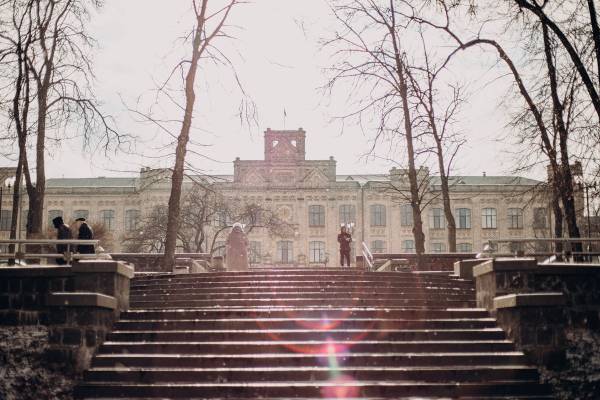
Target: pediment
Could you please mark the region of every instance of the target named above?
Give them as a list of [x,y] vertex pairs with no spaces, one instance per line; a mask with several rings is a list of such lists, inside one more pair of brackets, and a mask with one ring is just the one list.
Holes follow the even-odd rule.
[[310,187],[324,187],[329,185],[329,179],[321,170],[317,169],[313,169],[308,173],[302,181],[302,185]]
[[266,182],[265,178],[257,171],[249,171],[244,178],[243,183],[249,185],[264,185]]

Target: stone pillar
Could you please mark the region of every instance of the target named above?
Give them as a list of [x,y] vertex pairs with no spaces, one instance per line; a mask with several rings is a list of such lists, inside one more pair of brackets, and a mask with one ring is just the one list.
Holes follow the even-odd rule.
[[129,308],[130,281],[134,275],[134,271],[133,267],[121,261],[107,260],[81,260],[73,264],[72,269],[74,276],[74,284],[76,292],[90,292],[102,294],[116,298],[118,311],[123,311]]
[[479,265],[473,267],[473,275],[475,279],[477,295],[477,307],[484,308],[495,314],[494,298],[500,296],[513,293],[522,293],[530,291],[528,281],[528,274],[538,268],[537,261],[533,258],[499,258],[486,261]]
[[69,365],[76,372],[81,372],[89,368],[92,357],[96,350],[105,339],[117,317],[117,298],[96,293],[53,293],[48,295],[47,304],[50,308],[49,315],[49,348],[46,356],[49,362]]
[[524,352],[531,362],[537,365],[542,365],[552,370],[564,367],[566,354],[566,342],[565,329],[568,319],[565,314],[565,299],[562,293],[554,292],[538,293],[512,294],[494,298],[494,305],[499,326],[506,331],[508,338],[515,342],[518,349]]
[[491,260],[492,259],[486,258],[480,259],[469,259],[458,261],[454,263],[454,275],[455,275],[463,279],[473,280],[473,268],[478,265]]

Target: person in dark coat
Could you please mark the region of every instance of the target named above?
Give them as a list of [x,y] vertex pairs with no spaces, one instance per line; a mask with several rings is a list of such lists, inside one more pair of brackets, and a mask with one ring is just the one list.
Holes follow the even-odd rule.
[[[86,223],[86,219],[82,217],[75,219],[78,227],[78,240],[93,240],[94,238],[93,231],[90,226]],[[94,245],[77,245],[77,251],[81,254],[94,254],[95,252]]]
[[[53,225],[57,230],[57,240],[63,240],[72,239],[72,235],[69,226],[64,223],[62,217],[58,216],[52,220]],[[56,248],[57,252],[64,254],[68,250],[68,246],[64,244],[57,244]],[[64,258],[57,258],[55,262],[59,265],[63,265],[67,263]]]
[[338,235],[337,239],[340,245],[340,264],[343,268],[345,259],[347,262],[347,266],[350,267],[350,251],[351,253],[350,245],[351,241],[352,243],[352,238],[351,234],[347,232],[346,226],[342,226],[341,231]]

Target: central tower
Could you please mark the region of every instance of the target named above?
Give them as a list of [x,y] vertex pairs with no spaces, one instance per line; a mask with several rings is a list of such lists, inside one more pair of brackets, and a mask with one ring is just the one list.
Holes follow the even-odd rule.
[[306,133],[301,127],[297,130],[272,130],[268,127],[265,133],[265,138],[264,143],[265,147],[264,156],[265,161],[272,162],[293,162],[304,161],[306,156],[305,147]]

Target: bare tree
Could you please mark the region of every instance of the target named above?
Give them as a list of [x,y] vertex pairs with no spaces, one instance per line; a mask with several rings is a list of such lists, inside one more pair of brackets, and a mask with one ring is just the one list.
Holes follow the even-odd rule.
[[343,81],[350,81],[355,88],[366,88],[371,97],[359,99],[355,111],[345,116],[347,118],[355,117],[364,118],[367,112],[377,117],[375,144],[386,135],[399,136],[404,140],[410,196],[410,203],[413,213],[413,233],[415,241],[415,248],[418,258],[425,252],[425,236],[423,230],[420,184],[416,164],[419,151],[416,147],[420,139],[414,129],[414,117],[411,110],[410,85],[406,54],[402,41],[404,25],[397,19],[399,15],[396,11],[396,2],[392,0],[386,2],[371,0],[364,1],[352,0],[331,1],[331,8],[341,28],[332,39],[326,42],[326,46],[335,48],[334,53],[341,59],[330,69],[333,74],[327,85],[329,90]]
[[[102,114],[90,84],[94,78],[90,53],[94,43],[86,29],[91,10],[99,8],[103,2],[99,0],[86,1],[82,0],[14,0],[3,4],[3,11],[12,14],[12,24],[5,25],[0,36],[3,45],[12,56],[12,60],[4,65],[5,75],[14,77],[13,82],[4,88],[13,94],[13,104],[10,116],[16,130],[19,153],[18,172],[23,174],[30,207],[27,224],[27,235],[36,237],[42,234],[44,197],[45,193],[45,158],[49,145],[58,144],[64,139],[67,128],[79,127],[84,141],[90,147],[98,146],[107,150],[115,144],[120,144],[123,138],[114,128],[111,118]],[[28,159],[28,151],[33,147],[35,161],[32,169]]]
[[453,128],[461,105],[464,101],[460,85],[448,85],[450,98],[445,102],[440,99],[445,97],[437,87],[440,75],[445,69],[445,64],[436,65],[429,55],[430,51],[422,30],[419,31],[422,46],[423,61],[422,65],[409,68],[408,73],[415,102],[415,123],[418,129],[427,133],[433,141],[433,152],[436,156],[440,179],[440,185],[443,208],[447,227],[448,241],[448,250],[456,253],[456,224],[451,205],[449,180],[454,160],[465,140]]
[[[225,6],[215,11],[209,11],[209,0],[192,0],[192,4],[195,18],[195,25],[191,35],[191,51],[190,58],[179,63],[176,69],[181,69],[181,76],[185,75],[184,84],[185,105],[182,110],[184,114],[177,140],[175,155],[175,161],[172,174],[165,245],[165,251],[163,263],[166,269],[172,269],[174,265],[174,257],[180,222],[180,212],[186,153],[189,140],[196,98],[195,85],[197,72],[200,61],[204,58],[216,59],[218,54],[229,63],[227,58],[212,44],[216,39],[228,37],[223,29],[233,8],[243,2],[238,0],[228,0]],[[186,65],[187,72],[183,72]],[[214,0],[210,4],[215,4]]]
[[[229,201],[214,187],[195,184],[185,195],[181,207],[181,222],[177,234],[177,242],[184,252],[204,252],[213,254],[223,247],[217,244],[220,240],[224,240],[233,223],[238,222],[245,224],[245,230],[248,235],[254,230],[259,228],[266,229],[271,236],[282,236],[289,232],[292,228],[288,223],[280,219],[273,211],[258,204],[247,204],[240,201]],[[152,208],[148,215],[144,217],[139,227],[136,231],[128,233],[124,239],[128,251],[139,251],[160,253],[164,251],[168,221],[168,207],[161,205]]]

